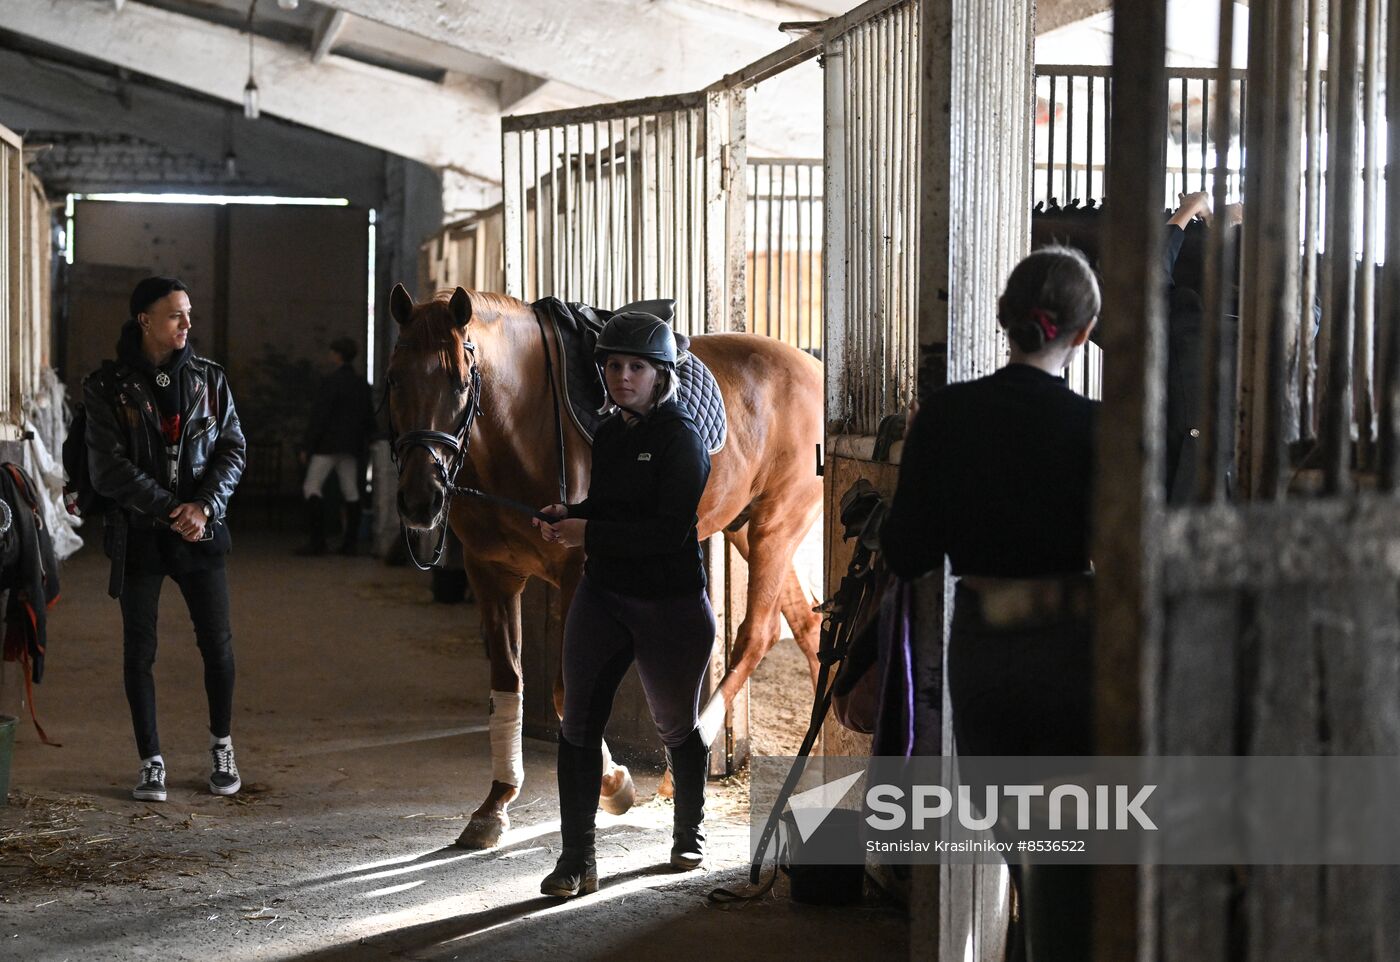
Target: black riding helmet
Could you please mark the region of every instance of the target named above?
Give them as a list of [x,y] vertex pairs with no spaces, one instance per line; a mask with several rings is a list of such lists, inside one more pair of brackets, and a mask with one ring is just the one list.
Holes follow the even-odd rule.
[[669,324],[654,315],[636,311],[626,311],[613,315],[599,335],[594,352],[595,361],[600,367],[604,364],[607,356],[614,353],[631,355],[662,363],[674,368],[677,362],[677,348],[675,336]]

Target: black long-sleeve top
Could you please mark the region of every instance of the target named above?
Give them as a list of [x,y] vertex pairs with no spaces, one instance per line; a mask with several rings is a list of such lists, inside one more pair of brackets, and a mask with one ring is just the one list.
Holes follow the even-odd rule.
[[588,520],[585,534],[586,574],[597,585],[626,595],[660,597],[704,588],[706,581],[696,530],[698,506],[710,473],[709,455],[689,414],[673,400],[661,405],[646,418],[628,424],[619,413],[604,420],[594,435],[589,495],[585,501],[569,506],[569,516]]
[[913,578],[939,567],[947,554],[954,574],[1022,578],[1085,571],[1089,566],[1093,440],[1098,404],[1072,391],[1064,380],[1028,365],[1011,364],[988,376],[938,389],[921,406],[905,443],[896,493],[882,528],[881,545],[887,565],[900,577]]
[[371,389],[364,378],[357,374],[351,365],[345,364],[323,379],[312,407],[303,447],[309,454],[350,455],[358,457],[363,455],[374,432],[374,415]]

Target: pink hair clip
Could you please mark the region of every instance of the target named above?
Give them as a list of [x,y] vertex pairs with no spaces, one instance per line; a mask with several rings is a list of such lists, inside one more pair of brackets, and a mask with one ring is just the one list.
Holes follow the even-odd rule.
[[1058,333],[1058,328],[1053,322],[1050,314],[1044,310],[1039,308],[1035,308],[1030,313],[1030,317],[1042,330],[1045,336],[1047,342],[1054,340]]

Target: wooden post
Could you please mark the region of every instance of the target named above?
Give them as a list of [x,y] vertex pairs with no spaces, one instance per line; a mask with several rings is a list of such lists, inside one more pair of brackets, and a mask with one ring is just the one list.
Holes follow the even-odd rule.
[[1389,210],[1386,225],[1386,258],[1379,304],[1378,329],[1383,332],[1382,370],[1378,374],[1380,389],[1380,420],[1379,431],[1380,483],[1383,490],[1393,492],[1396,482],[1400,428],[1396,418],[1400,416],[1400,212],[1395,211],[1400,196],[1400,54],[1400,3],[1392,2],[1388,12],[1386,111],[1388,137],[1386,177]]
[[1320,432],[1323,451],[1323,494],[1337,494],[1349,489],[1352,415],[1352,375],[1355,311],[1355,274],[1350,255],[1355,229],[1356,121],[1358,110],[1358,52],[1361,0],[1333,0],[1329,34],[1330,45],[1327,192],[1327,254],[1332,266],[1323,319],[1330,332],[1325,393],[1321,400],[1322,419]]
[[[1163,236],[1159,203],[1164,179],[1163,132],[1166,128],[1166,0],[1115,2],[1109,197],[1104,265],[1103,348],[1106,358],[1103,389],[1105,404],[1099,425],[1096,466],[1097,504],[1093,555],[1097,572],[1095,667],[1096,750],[1102,754],[1136,755],[1152,745],[1153,694],[1145,684],[1157,657],[1156,574],[1151,537],[1161,511],[1162,307],[1158,278]],[[1133,867],[1100,867],[1095,873],[1095,960],[1139,959],[1139,934],[1150,931],[1150,923],[1140,926],[1139,907],[1149,897],[1142,887],[1152,876]]]
[[[1235,396],[1231,389],[1235,364],[1235,343],[1226,341],[1224,321],[1236,272],[1232,231],[1218,228],[1210,233],[1207,249],[1204,301],[1201,442],[1198,466],[1198,500],[1205,502],[1224,500],[1230,447],[1226,441],[1233,433]],[[1220,0],[1216,111],[1214,116],[1213,139],[1217,147],[1213,191],[1213,208],[1223,216],[1226,201],[1229,151],[1219,146],[1229,144],[1234,104],[1232,89],[1232,59],[1234,28],[1234,0]]]

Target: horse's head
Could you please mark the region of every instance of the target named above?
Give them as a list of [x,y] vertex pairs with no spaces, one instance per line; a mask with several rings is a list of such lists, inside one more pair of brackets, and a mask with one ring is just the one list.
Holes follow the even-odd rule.
[[450,296],[444,292],[426,302],[415,304],[403,285],[395,285],[390,298],[390,312],[400,327],[399,337],[389,363],[387,374],[390,420],[396,434],[394,448],[399,470],[397,504],[402,519],[409,528],[428,529],[440,524],[447,500],[446,489],[466,453],[470,424],[479,399],[473,385],[479,383],[474,350],[466,332],[473,313],[469,294],[459,286]]

